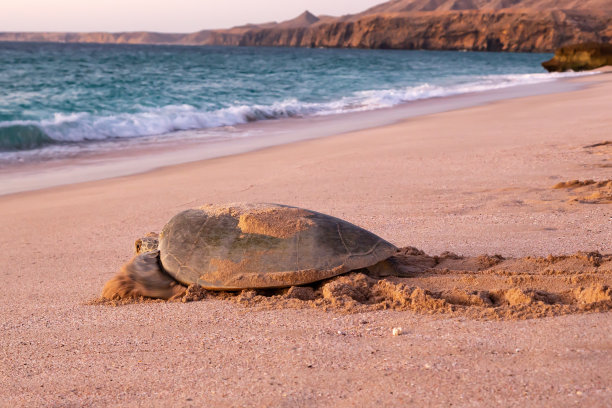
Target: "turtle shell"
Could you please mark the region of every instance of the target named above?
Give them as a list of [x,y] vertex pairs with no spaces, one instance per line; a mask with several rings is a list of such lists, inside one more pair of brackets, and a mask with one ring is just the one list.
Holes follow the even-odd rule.
[[388,242],[368,231],[340,219],[316,212],[299,208],[274,204],[232,204],[223,206],[205,206],[180,212],[165,225],[160,235],[159,245],[161,262],[165,270],[180,282],[187,285],[196,283],[209,290],[236,290],[254,288],[277,288],[306,284],[325,279],[353,270],[371,266],[393,255],[397,248]]

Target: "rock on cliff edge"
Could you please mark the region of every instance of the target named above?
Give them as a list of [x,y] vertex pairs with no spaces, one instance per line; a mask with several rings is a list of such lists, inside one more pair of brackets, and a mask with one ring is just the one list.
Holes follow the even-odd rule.
[[571,45],[559,48],[552,59],[543,63],[542,66],[550,72],[558,71],[556,72],[572,70],[575,71],[589,70],[612,64],[612,44],[600,43],[587,43]]

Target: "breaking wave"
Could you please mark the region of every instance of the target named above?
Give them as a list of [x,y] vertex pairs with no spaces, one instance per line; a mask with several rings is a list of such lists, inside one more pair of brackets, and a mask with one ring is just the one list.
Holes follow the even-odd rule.
[[159,108],[145,109],[136,113],[127,113],[104,116],[98,116],[88,113],[56,113],[53,118],[39,121],[16,121],[0,122],[0,152],[11,152],[36,149],[52,144],[63,144],[157,135],[184,130],[212,128],[235,125],[262,120],[319,115],[326,115],[384,108],[415,100],[469,93],[550,81],[563,77],[585,75],[584,73],[566,73],[562,74],[536,74],[496,75],[473,78],[468,82],[446,86],[424,84],[417,86],[395,89],[361,91],[334,101],[314,103],[289,99],[269,105],[238,105],[211,111],[203,110],[190,105],[171,105]]

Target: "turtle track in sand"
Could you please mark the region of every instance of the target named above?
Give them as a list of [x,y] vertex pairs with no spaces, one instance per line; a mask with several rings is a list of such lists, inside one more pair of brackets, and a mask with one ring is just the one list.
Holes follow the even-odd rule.
[[604,168],[612,168],[612,141],[604,141],[602,142],[596,143],[583,147],[586,152],[591,155],[600,157],[599,163],[595,163],[595,167]]
[[[254,309],[315,308],[343,313],[354,313],[378,310],[397,310],[444,316],[461,316],[478,319],[524,319],[571,314],[612,310],[612,255],[602,255],[598,253],[581,253],[565,256],[531,257],[508,259],[498,256],[461,257],[452,253],[444,253],[439,256],[430,256],[412,247],[402,248],[392,259],[403,277],[373,278],[359,271],[333,278],[315,285],[276,290],[246,290],[239,292],[217,292],[207,291],[195,285],[190,286],[180,301],[221,300],[235,302]],[[120,304],[126,303],[109,301],[103,303]]]

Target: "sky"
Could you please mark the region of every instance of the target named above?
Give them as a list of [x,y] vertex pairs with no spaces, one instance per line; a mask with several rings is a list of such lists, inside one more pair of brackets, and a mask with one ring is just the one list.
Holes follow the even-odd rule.
[[0,31],[126,31],[193,32],[203,29],[218,28],[226,28],[247,23],[259,23],[291,19],[306,10],[316,14],[340,15],[360,12],[385,0],[147,0],[0,0]]

